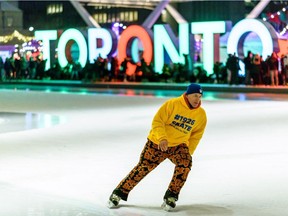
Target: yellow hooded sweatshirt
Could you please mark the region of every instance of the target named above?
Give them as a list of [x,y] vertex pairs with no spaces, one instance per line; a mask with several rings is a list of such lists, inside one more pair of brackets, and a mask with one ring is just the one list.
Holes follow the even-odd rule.
[[149,140],[158,145],[160,141],[164,139],[168,140],[168,147],[172,147],[184,143],[188,146],[190,154],[193,154],[199,142],[203,135],[206,125],[207,121],[206,112],[202,107],[192,108],[189,103],[184,94],[179,97],[171,99],[167,101],[160,107],[158,111],[155,115],[152,122],[152,127],[148,136]]

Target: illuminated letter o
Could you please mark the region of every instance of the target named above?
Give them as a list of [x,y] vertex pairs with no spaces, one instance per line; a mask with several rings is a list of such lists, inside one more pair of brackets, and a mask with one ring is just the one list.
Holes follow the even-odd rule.
[[87,48],[87,44],[85,39],[83,35],[79,30],[75,29],[69,29],[65,31],[61,36],[58,43],[58,60],[61,67],[65,67],[68,63],[66,56],[66,47],[67,43],[71,40],[74,40],[77,44],[79,48],[79,58],[78,60],[82,67],[83,67],[86,65],[88,54]]
[[237,53],[235,54],[239,57],[243,59],[244,55],[243,47],[245,39],[250,32],[255,32],[259,37],[263,46],[262,55],[264,59],[274,51],[277,51],[279,48],[277,35],[273,27],[268,23],[261,20],[253,19],[245,19],[240,21],[233,27],[233,28],[229,35],[229,37],[227,43],[227,53],[230,54]]
[[[118,60],[121,64],[127,56],[127,48],[131,50],[131,45],[134,39],[137,38],[140,40],[143,46],[143,57],[145,61],[148,65],[152,61],[153,53],[153,45],[152,40],[149,34],[146,29],[140,26],[134,25],[132,25],[123,31],[118,42]],[[128,62],[128,67],[126,72],[129,76],[130,75],[134,73],[136,68],[136,65],[130,64]]]

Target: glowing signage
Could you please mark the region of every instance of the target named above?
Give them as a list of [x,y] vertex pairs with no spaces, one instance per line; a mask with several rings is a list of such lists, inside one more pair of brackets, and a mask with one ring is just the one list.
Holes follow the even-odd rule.
[[[88,30],[88,47],[90,55],[89,56],[89,61],[92,62],[99,56],[103,58],[107,58],[110,53],[115,51],[117,40],[116,36],[114,32],[110,30],[102,28],[91,28],[89,29]],[[100,44],[103,46],[98,46],[97,41],[99,41],[99,39],[102,43]]]
[[[178,63],[184,63],[184,58],[183,54],[189,54],[189,46],[190,48],[189,39],[189,24],[184,23],[186,24],[180,24],[179,27],[179,40],[177,39],[169,25],[154,25],[154,45],[155,71],[159,72],[163,70],[162,69],[164,64],[164,49],[165,49],[171,59],[172,62]],[[179,53],[177,50],[178,47]]]
[[213,71],[214,61],[214,35],[217,34],[221,33],[225,33],[226,28],[225,30],[226,23],[222,21],[216,21],[218,22],[213,21],[215,22],[202,22],[192,23],[191,26],[191,32],[194,34],[203,34],[203,42],[204,40],[203,47],[203,54],[204,58],[203,65],[204,63],[203,67],[210,75]]
[[87,46],[86,41],[83,35],[79,30],[75,29],[69,29],[64,32],[63,33],[59,39],[58,46],[58,59],[60,66],[64,67],[68,64],[67,57],[65,56],[70,55],[69,49],[70,51],[71,47],[72,44],[70,42],[69,46],[66,46],[67,44],[70,40],[74,40],[78,46],[79,48],[79,58],[78,60],[82,67],[84,67],[86,65],[88,54]]
[[35,31],[35,38],[38,40],[42,40],[42,45],[43,59],[45,59],[47,60],[46,64],[46,68],[44,69],[48,70],[49,69],[51,64],[50,53],[50,41],[52,40],[56,40],[57,38],[57,31],[55,30],[48,30],[44,31]]
[[[151,33],[149,30],[137,25],[132,25],[125,29],[122,33],[119,39],[118,46],[118,61],[121,62],[127,57],[127,47],[129,51],[130,49],[130,54],[132,59],[134,59],[137,57],[133,56],[138,54],[138,50],[133,52],[133,49],[137,49],[137,47],[133,46],[132,47],[133,42],[136,38],[140,40],[143,47],[143,57],[145,61],[149,63],[152,61],[153,55],[153,45]],[[128,65],[127,74],[129,75],[133,74],[136,68],[136,66],[129,62]]]
[[261,41],[263,49],[261,55],[262,55],[264,59],[274,51],[278,52],[279,51],[278,42],[278,38],[276,33],[273,27],[267,22],[261,21],[263,20],[249,19],[244,19],[239,22],[234,26],[229,35],[229,37],[227,43],[227,53],[232,53],[230,54],[236,53],[237,56],[244,56],[244,53],[243,48],[245,39],[250,32],[255,32],[259,37]]
[[[58,37],[57,30],[45,31],[35,31],[35,39],[43,41],[43,58],[47,60],[46,69],[50,68],[50,40],[58,40],[58,53],[59,63],[61,67],[65,67],[68,62],[69,55],[69,50],[71,46],[71,41],[77,44],[79,49],[79,62],[83,67],[88,60],[92,63],[99,55],[105,58],[117,54],[118,60],[121,63],[127,56],[133,60],[128,64],[128,74],[134,73],[138,59],[139,50],[143,51],[143,57],[147,64],[150,64],[153,60],[155,72],[161,73],[164,63],[165,55],[169,56],[171,63],[184,63],[184,58],[183,54],[187,54],[193,56],[192,50],[194,45],[191,39],[193,34],[198,34],[202,35],[203,41],[203,66],[209,75],[213,72],[213,67],[215,60],[214,55],[215,51],[219,53],[219,50],[215,50],[215,36],[231,30],[226,28],[226,21],[214,21],[212,22],[195,22],[179,24],[178,35],[178,39],[168,25],[154,25],[153,32],[149,29],[136,25],[130,26],[124,30],[118,39],[114,33],[110,30],[99,28],[94,28],[88,29],[87,38],[84,38],[86,34],[74,28],[65,31]],[[278,52],[279,48],[277,34],[273,28],[266,22],[254,19],[244,19],[237,23],[230,32],[227,44],[227,53],[235,53],[239,56],[243,57],[243,46],[245,38],[250,32],[254,32],[260,37],[263,47],[262,55],[264,57],[271,54],[273,50]],[[100,39],[101,43],[97,43]]]

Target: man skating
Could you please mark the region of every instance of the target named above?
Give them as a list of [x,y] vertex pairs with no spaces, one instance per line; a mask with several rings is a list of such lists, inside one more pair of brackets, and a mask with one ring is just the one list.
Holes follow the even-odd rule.
[[164,210],[169,211],[175,207],[180,192],[185,183],[192,166],[192,155],[204,133],[207,121],[205,110],[201,107],[202,89],[200,85],[196,84],[190,84],[184,94],[179,97],[168,100],[162,105],[154,117],[152,123],[152,127],[148,136],[146,144],[143,149],[138,163],[122,181],[118,185],[113,191],[109,199],[108,207],[112,208],[118,206],[120,200],[127,201],[129,192],[149,173],[167,158],[176,165],[175,166],[173,177],[164,196],[164,201],[162,207]]

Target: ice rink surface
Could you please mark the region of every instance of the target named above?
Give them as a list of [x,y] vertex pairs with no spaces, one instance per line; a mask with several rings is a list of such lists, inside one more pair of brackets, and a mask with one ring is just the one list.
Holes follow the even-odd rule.
[[284,95],[252,94],[205,93],[202,104],[207,113],[208,121],[206,132],[193,157],[193,167],[189,177],[181,193],[175,211],[167,213],[161,210],[162,199],[173,173],[173,164],[167,160],[145,178],[131,193],[127,202],[121,202],[119,209],[108,209],[106,206],[109,195],[119,182],[137,163],[148,134],[153,116],[163,102],[169,98],[181,94],[181,91],[170,94],[134,92],[130,90],[123,93],[98,93],[38,91],[20,90],[15,89],[7,90],[0,89],[0,216],[159,216],[163,215],[184,216],[288,216],[288,97]]

